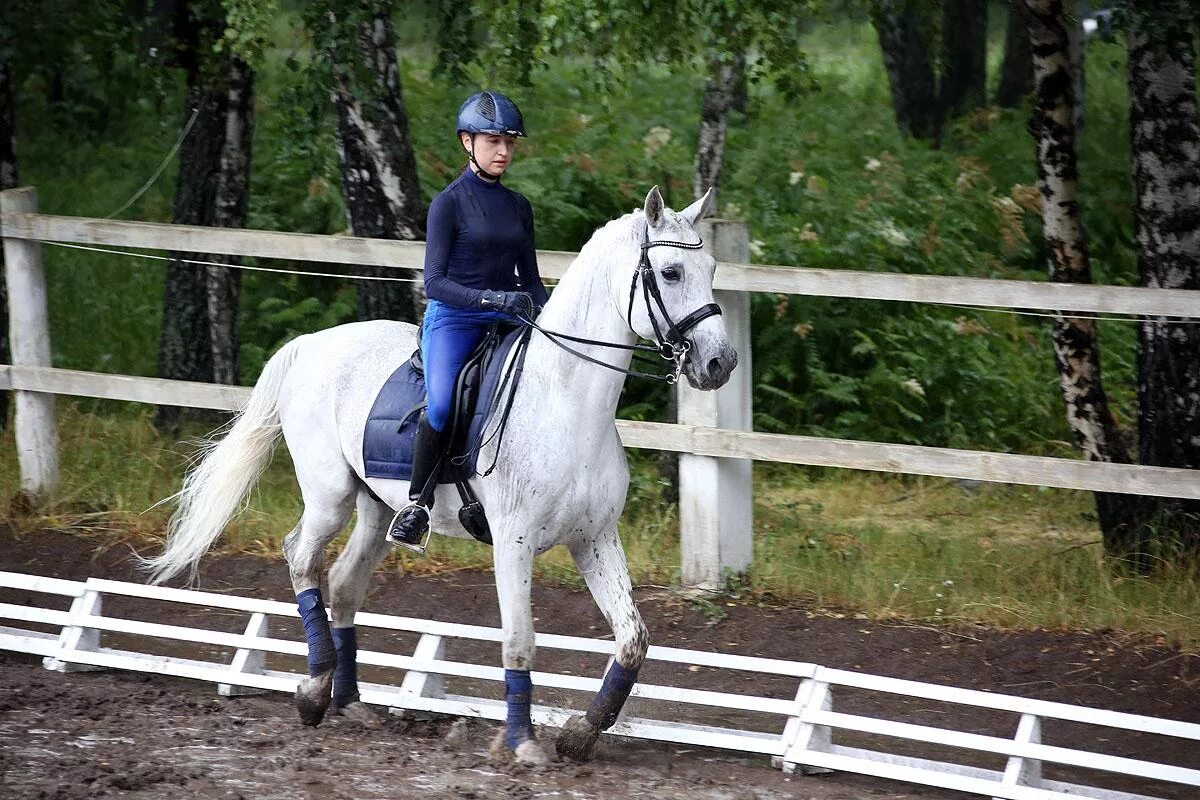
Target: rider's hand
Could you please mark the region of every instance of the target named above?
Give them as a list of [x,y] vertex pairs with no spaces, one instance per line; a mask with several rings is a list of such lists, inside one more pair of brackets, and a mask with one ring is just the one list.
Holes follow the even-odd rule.
[[480,300],[480,307],[485,310],[499,311],[513,315],[532,316],[534,307],[531,295],[526,292],[519,292],[485,291]]

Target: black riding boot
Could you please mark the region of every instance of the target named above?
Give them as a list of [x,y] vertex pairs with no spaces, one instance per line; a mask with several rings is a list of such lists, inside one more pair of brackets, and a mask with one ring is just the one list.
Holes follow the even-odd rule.
[[432,506],[434,493],[437,485],[437,472],[443,456],[444,435],[429,424],[426,416],[422,414],[414,441],[413,466],[409,497],[412,502],[400,510],[392,520],[387,535],[388,541],[422,552],[425,548],[425,543],[429,528],[429,510]]

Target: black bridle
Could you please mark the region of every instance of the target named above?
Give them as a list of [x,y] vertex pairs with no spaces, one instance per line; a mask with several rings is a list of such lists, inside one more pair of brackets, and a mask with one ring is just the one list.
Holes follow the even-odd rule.
[[[677,383],[692,344],[685,334],[705,319],[722,313],[718,303],[705,304],[677,322],[672,319],[664,303],[655,273],[647,255],[650,248],[662,246],[691,250],[702,249],[703,242],[688,243],[665,240],[650,240],[648,225],[644,225],[643,240],[640,246],[640,257],[631,282],[626,321],[631,330],[640,337],[632,323],[632,313],[640,277],[647,311],[655,336],[655,346],[638,344],[626,345],[583,338],[548,330],[537,325],[532,319],[523,316],[519,317],[523,323],[537,330],[563,349],[584,360],[627,375],[663,381],[669,384]],[[673,371],[664,375],[620,368],[589,356],[564,344],[560,339],[586,344],[638,352],[655,353],[665,360],[673,363]],[[656,305],[665,325],[661,328],[654,309]]]

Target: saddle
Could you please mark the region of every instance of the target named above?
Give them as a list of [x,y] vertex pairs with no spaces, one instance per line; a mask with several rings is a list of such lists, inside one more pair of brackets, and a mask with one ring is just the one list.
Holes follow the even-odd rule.
[[[501,438],[507,419],[507,413],[520,376],[531,328],[494,323],[462,367],[456,382],[451,410],[447,457],[443,458],[438,475],[439,484],[456,484],[463,505],[459,513],[460,521],[475,538],[490,544],[491,539],[484,510],[470,486],[469,479],[477,475],[479,451],[489,438]],[[425,407],[425,380],[421,352],[419,348],[393,372],[376,396],[364,429],[363,450],[365,476],[407,481],[411,479],[413,444],[421,410]],[[499,407],[501,415],[498,422],[489,428],[488,421]],[[482,474],[487,475],[495,467],[494,462]]]

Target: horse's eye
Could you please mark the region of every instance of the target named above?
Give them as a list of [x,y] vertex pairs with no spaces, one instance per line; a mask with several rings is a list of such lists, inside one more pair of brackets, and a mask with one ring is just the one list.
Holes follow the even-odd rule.
[[669,282],[675,282],[680,279],[681,275],[678,269],[674,267],[665,267],[661,272],[662,277]]

